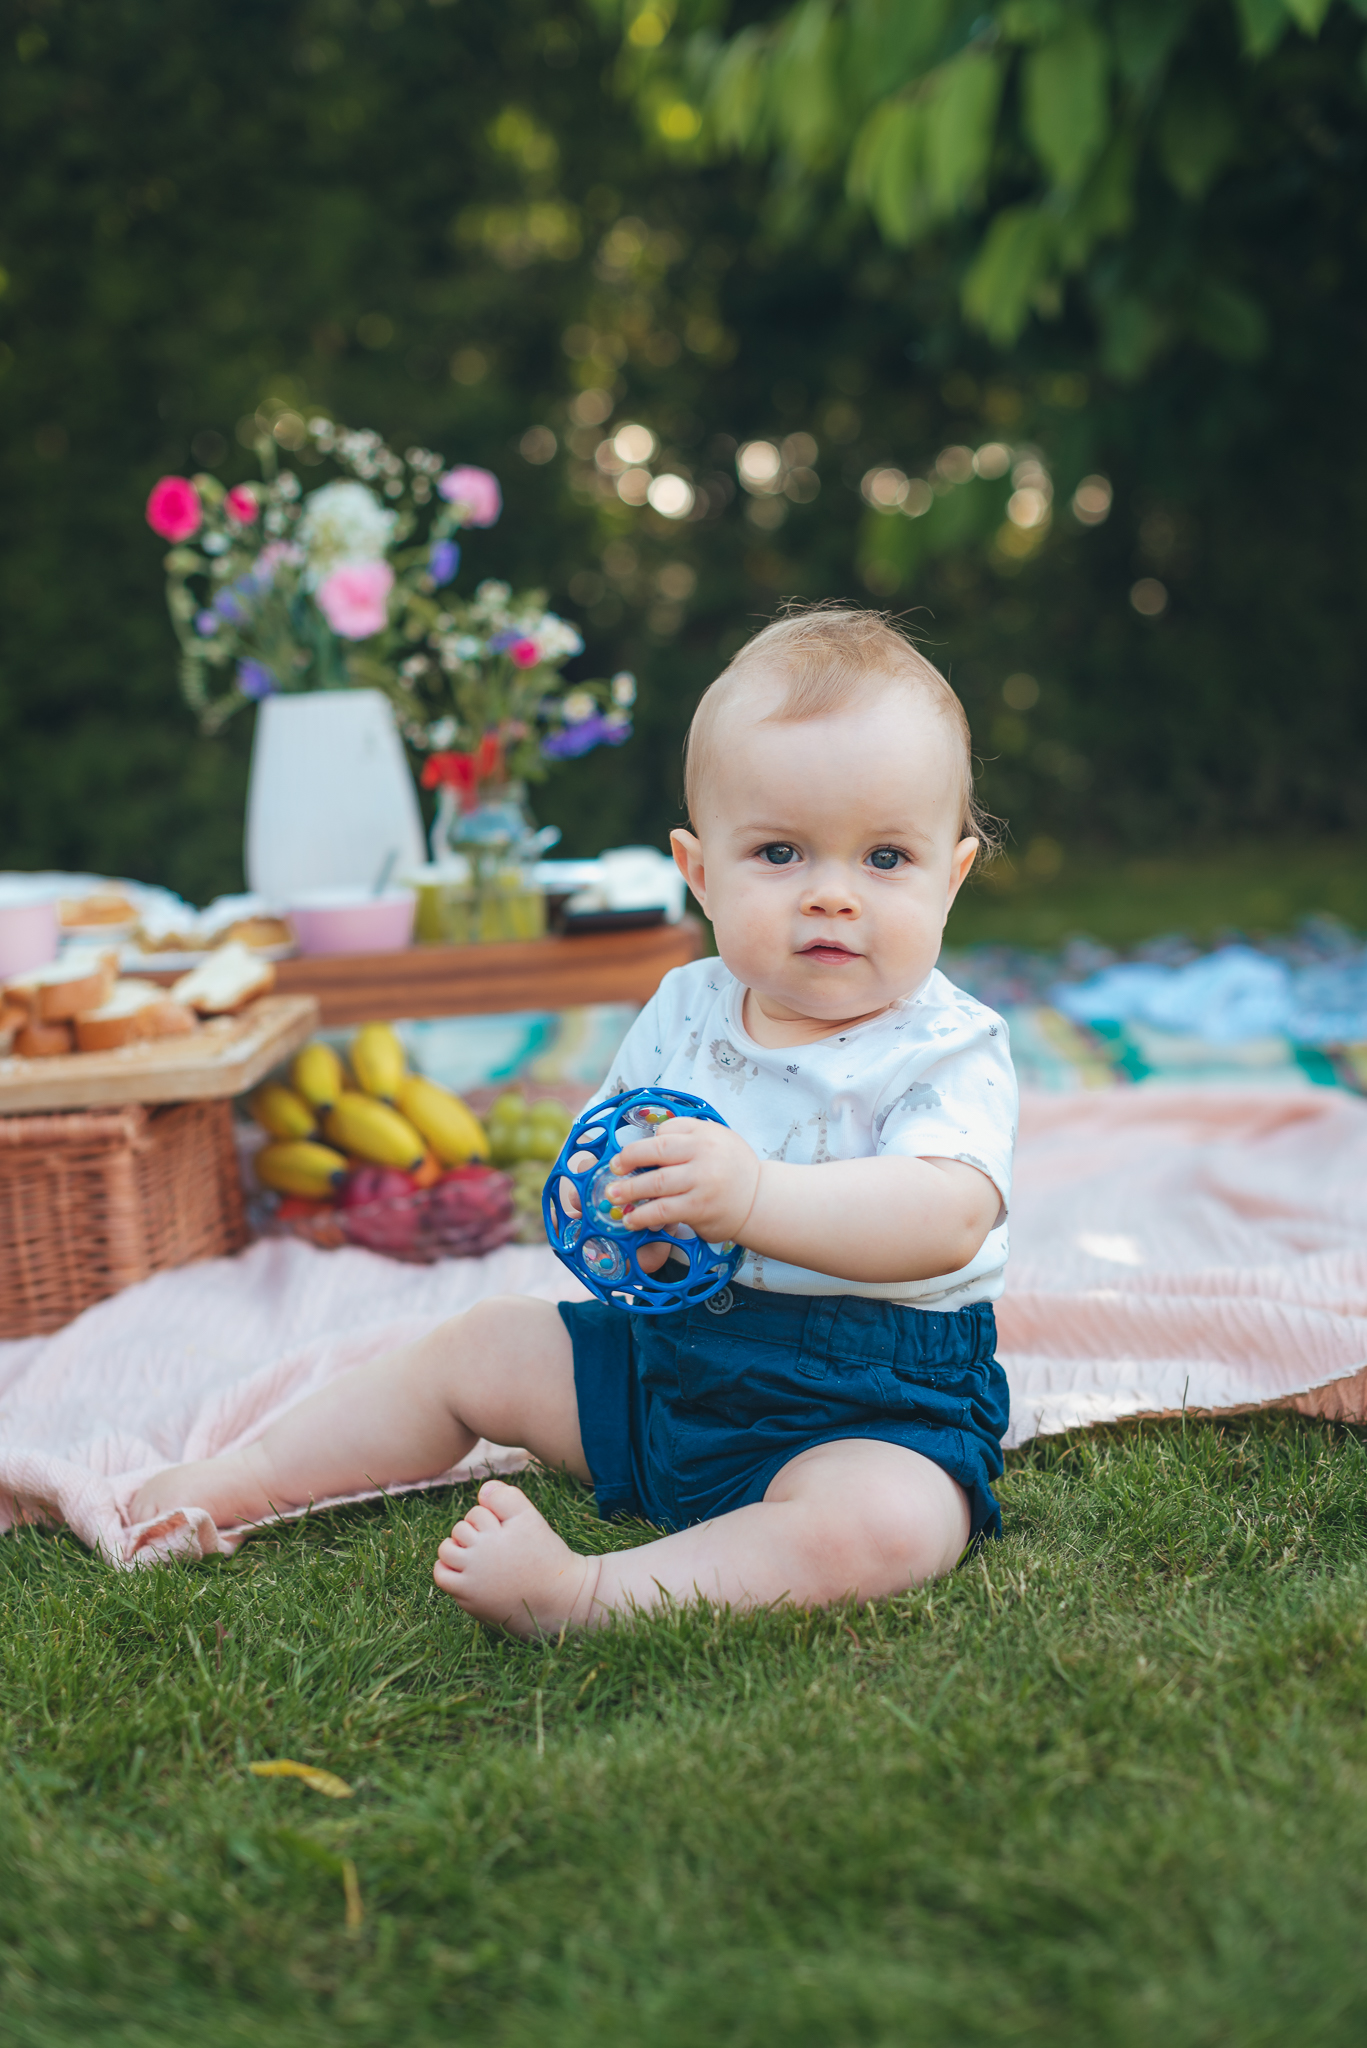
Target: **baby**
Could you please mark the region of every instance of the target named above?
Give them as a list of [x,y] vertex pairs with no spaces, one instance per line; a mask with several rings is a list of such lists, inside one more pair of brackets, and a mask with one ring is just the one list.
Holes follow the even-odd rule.
[[671,972],[626,1036],[601,1095],[648,1084],[689,1091],[716,1105],[728,1127],[682,1117],[616,1155],[629,1184],[629,1226],[644,1233],[685,1223],[705,1241],[737,1240],[748,1252],[735,1282],[701,1306],[647,1319],[595,1301],[490,1298],[409,1346],[337,1379],[235,1453],[158,1474],[133,1501],[134,1522],[192,1503],[224,1526],[259,1521],[278,1508],[436,1477],[487,1436],[593,1484],[602,1514],[643,1516],[670,1532],[640,1547],[589,1558],[571,1551],[518,1488],[492,1479],[438,1551],[433,1577],[469,1614],[527,1636],[696,1599],[742,1607],[882,1599],[950,1570],[975,1535],[1001,1530],[993,1493],[1009,1406],[991,1306],[1002,1285],[1017,1095],[1004,1024],[935,969],[947,913],[980,847],[966,720],[940,673],[876,614],[829,607],[784,618],[756,635],[702,697],[688,737],[685,784],[691,829],[673,832],[675,860],[713,924],[719,955]]

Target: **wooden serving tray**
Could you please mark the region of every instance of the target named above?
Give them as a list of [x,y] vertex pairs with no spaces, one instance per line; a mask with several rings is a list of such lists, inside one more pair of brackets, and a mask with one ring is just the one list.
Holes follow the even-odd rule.
[[111,1052],[83,1053],[36,1059],[11,1055],[0,1058],[0,1115],[141,1103],[150,1104],[230,1097],[247,1090],[308,1040],[319,1024],[319,1002],[311,995],[269,995],[260,997],[234,1016],[205,1020],[194,1034],[134,1044]]

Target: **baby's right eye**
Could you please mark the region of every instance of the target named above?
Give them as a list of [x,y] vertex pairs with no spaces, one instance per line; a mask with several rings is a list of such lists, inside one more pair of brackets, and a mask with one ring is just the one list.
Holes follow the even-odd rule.
[[773,865],[785,865],[797,858],[797,849],[787,842],[776,842],[761,848],[761,857]]

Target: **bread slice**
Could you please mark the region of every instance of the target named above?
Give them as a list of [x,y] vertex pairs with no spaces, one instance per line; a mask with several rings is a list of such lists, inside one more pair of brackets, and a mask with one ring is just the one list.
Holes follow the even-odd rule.
[[4,992],[7,998],[24,1006],[32,1020],[42,1023],[64,1022],[98,1009],[110,999],[117,978],[118,956],[116,951],[80,946],[70,948],[54,962],[8,983]]
[[198,1027],[194,1012],[174,999],[156,983],[131,978],[117,983],[109,1000],[99,1008],[75,1019],[76,1048],[83,1052],[107,1051],[140,1041],[188,1033]]
[[67,1054],[73,1050],[73,1027],[67,1022],[44,1023],[31,1016],[16,1034],[13,1047],[14,1053],[27,1058],[39,1058]]
[[269,991],[276,979],[275,966],[257,957],[242,943],[234,941],[215,948],[210,957],[199,966],[181,977],[173,984],[170,992],[173,999],[188,1005],[203,1016],[222,1015],[238,1012],[252,999]]

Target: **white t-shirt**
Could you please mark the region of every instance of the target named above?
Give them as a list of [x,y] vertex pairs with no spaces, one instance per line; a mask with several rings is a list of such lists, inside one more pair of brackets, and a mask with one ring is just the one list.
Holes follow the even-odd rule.
[[924,1309],[951,1310],[1000,1295],[1008,1249],[1007,1215],[1017,1114],[1017,1089],[1005,1022],[934,969],[920,988],[868,1022],[814,1043],[777,1049],[757,1045],[742,1024],[744,988],[718,958],[709,958],[671,971],[624,1038],[595,1102],[636,1087],[657,1086],[690,1092],[711,1104],[762,1158],[805,1164],[887,1155],[960,1159],[985,1173],[1002,1197],[998,1219],[973,1261],[954,1274],[918,1281],[864,1282],[844,1279],[750,1253],[736,1275],[741,1284],[783,1293],[860,1294]]

